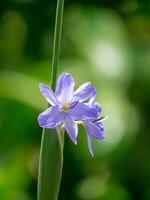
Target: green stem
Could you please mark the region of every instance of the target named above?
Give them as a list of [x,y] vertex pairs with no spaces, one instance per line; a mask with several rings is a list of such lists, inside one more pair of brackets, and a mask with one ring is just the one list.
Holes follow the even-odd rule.
[[[40,200],[57,200],[60,186],[62,170],[63,162],[63,157],[64,135],[64,130],[59,128],[60,129],[43,129],[41,145],[40,152],[39,164],[38,179],[38,195],[37,199]],[[62,29],[63,15],[64,4],[64,0],[57,0],[56,20],[55,24],[54,43],[53,51],[52,70],[51,87],[54,91],[56,86],[57,72],[59,59],[60,45]]]
[[58,0],[57,4],[56,19],[55,28],[54,41],[53,54],[52,67],[52,71],[51,86],[54,91],[56,85],[57,73],[59,58],[60,49],[60,45],[62,30],[63,16],[64,4],[64,0]]
[[54,130],[43,129],[41,145],[40,158],[39,166],[38,183],[38,200],[57,200],[58,196],[61,178],[63,159],[63,147],[64,135],[62,129],[61,131],[53,129]]

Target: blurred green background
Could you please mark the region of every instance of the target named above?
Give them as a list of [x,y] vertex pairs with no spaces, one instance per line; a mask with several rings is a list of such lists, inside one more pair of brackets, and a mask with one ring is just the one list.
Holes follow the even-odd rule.
[[[91,81],[97,89],[97,101],[103,106],[103,115],[110,115],[104,123],[105,127],[106,139],[102,141],[93,141],[95,155],[92,160],[87,147],[85,132],[81,126],[77,146],[73,145],[66,133],[65,142],[63,175],[59,200],[150,200],[150,102],[150,1],[146,0],[76,0],[65,0],[64,22],[60,60],[59,73],[65,70],[73,76],[78,86],[87,81]],[[49,83],[51,75],[51,66],[56,0],[0,0],[0,7],[0,200],[36,200],[38,159],[42,131],[37,122],[38,113],[44,110],[47,105],[38,88],[39,82]]]

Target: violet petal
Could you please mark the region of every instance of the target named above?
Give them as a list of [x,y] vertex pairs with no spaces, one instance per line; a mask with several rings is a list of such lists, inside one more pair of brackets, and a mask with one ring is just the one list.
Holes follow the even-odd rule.
[[53,91],[52,92],[51,87],[50,89],[47,85],[40,83],[39,86],[41,92],[45,98],[48,102],[49,104],[53,105],[57,105],[58,103],[58,102]]
[[91,137],[88,135],[87,136],[87,141],[89,150],[93,158],[94,154],[94,153],[92,145]]
[[57,98],[62,104],[67,102],[71,101],[71,100],[73,97],[74,90],[74,86],[75,84],[73,79],[68,73],[64,72],[65,73],[61,73],[63,74],[59,76],[56,89],[56,96]]
[[74,107],[73,108],[68,110],[67,112],[76,120],[83,120],[97,118],[98,114],[97,116],[97,113],[94,108],[92,108],[89,106],[82,103],[77,102],[79,103]]
[[87,120],[85,121],[84,122],[84,123],[87,135],[88,135],[93,139],[99,139],[97,140],[103,139],[105,138],[104,134],[104,130],[103,125],[102,123],[97,124],[92,122],[88,120]]
[[57,106],[53,106],[47,109],[43,112],[39,114],[38,118],[38,122],[40,126],[40,127],[45,128],[56,128],[63,120],[65,116],[65,113],[64,112],[60,112],[59,109],[59,107]]
[[75,144],[77,144],[77,138],[76,140],[78,132],[78,127],[74,120],[68,115],[66,115],[66,116],[63,122],[64,122],[65,127],[68,134],[70,138],[74,143]]
[[96,94],[96,89],[92,86],[90,82],[86,82],[88,83],[85,83],[82,85],[75,91],[74,95],[74,99],[79,101],[81,102],[85,101],[91,97],[92,96]]
[[102,107],[97,103],[95,99],[96,97],[96,95],[95,95],[91,97],[88,103],[88,105],[95,109],[97,113],[101,113],[102,111]]

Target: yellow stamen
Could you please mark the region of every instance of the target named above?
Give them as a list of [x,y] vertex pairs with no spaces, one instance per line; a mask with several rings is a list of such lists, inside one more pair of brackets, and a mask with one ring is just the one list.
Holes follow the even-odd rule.
[[67,111],[69,109],[70,105],[69,103],[64,103],[62,106],[63,111]]

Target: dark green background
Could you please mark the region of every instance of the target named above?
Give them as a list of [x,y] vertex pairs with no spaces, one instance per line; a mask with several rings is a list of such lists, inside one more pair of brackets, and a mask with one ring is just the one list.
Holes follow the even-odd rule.
[[[76,146],[72,143],[66,133],[65,142],[63,175],[59,199],[66,200],[150,200],[150,91],[150,0],[124,0],[120,1],[114,0],[65,0],[64,20],[60,61],[59,74],[65,70],[73,76],[76,82],[76,87],[87,81],[92,82],[97,89],[97,101],[103,106],[103,115],[110,116],[104,123],[106,136],[106,140],[93,142],[95,153],[93,160],[89,153],[86,142],[86,136],[83,128],[79,127],[78,145]],[[49,83],[51,75],[51,65],[56,2],[51,0],[0,0],[0,7],[0,200],[36,200],[38,158],[41,136],[41,130],[37,123],[38,113],[43,111],[47,104],[38,89],[39,82]]]

